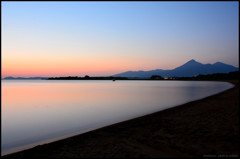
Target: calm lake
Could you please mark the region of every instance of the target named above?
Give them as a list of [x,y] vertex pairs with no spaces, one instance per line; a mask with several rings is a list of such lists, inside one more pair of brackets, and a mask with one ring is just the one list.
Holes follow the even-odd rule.
[[1,154],[3,155],[14,152],[33,147],[39,144],[47,143],[53,141],[89,131],[95,129],[115,123],[127,120],[155,112],[191,101],[203,98],[223,91],[233,87],[231,83],[223,82],[187,81],[125,81],[95,80],[81,81],[69,80],[65,81],[47,80],[2,80],[2,113],[1,111],[2,119],[2,134],[1,138],[2,144]]

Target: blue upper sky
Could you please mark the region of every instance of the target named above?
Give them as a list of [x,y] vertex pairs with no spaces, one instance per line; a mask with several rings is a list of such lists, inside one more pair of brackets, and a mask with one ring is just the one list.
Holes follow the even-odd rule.
[[[60,66],[61,61],[68,59],[73,61],[77,59],[79,63],[82,63],[82,67],[78,66],[70,67],[73,69],[85,69],[91,72],[104,75],[120,71],[133,70],[168,69],[174,68],[182,64],[191,59],[194,59],[202,63],[214,63],[219,61],[239,67],[239,2],[231,2],[2,2],[2,52],[4,69],[14,71],[14,67],[7,64],[13,61],[26,64],[31,58],[34,60],[40,59],[49,61],[46,65],[53,63]],[[107,65],[100,70],[101,69],[89,68],[96,62]],[[37,63],[36,68],[40,67],[44,63]],[[109,64],[112,70],[107,70]]]

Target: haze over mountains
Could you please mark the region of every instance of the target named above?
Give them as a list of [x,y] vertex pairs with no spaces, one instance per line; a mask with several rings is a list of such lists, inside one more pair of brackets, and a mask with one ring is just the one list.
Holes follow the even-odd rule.
[[238,68],[231,65],[225,64],[221,62],[217,62],[213,64],[203,64],[192,59],[183,65],[171,70],[167,70],[159,69],[148,71],[129,71],[113,75],[115,77],[125,77],[132,78],[136,77],[143,78],[148,78],[152,76],[153,75],[159,75],[163,77],[189,77],[196,76],[200,74],[204,75],[208,74],[219,73],[227,73],[240,70]]

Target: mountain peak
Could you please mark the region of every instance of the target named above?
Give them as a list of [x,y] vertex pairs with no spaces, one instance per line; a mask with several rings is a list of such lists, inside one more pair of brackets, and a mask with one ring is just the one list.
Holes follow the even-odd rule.
[[184,65],[189,65],[190,64],[191,65],[202,64],[193,59],[191,59],[191,60],[185,63]]
[[196,60],[192,59],[186,63],[193,63],[198,62]]
[[144,77],[148,78],[152,76],[153,75],[159,75],[163,77],[187,77],[196,76],[200,74],[204,74],[223,73],[227,73],[231,72],[236,71],[239,69],[231,65],[225,64],[221,62],[217,62],[214,64],[203,64],[193,59],[191,59],[191,60],[180,66],[174,69],[170,70],[160,70],[160,69],[148,71],[144,71],[140,72],[134,71],[130,73],[128,71],[126,74],[126,72],[115,75],[113,76],[132,77]]

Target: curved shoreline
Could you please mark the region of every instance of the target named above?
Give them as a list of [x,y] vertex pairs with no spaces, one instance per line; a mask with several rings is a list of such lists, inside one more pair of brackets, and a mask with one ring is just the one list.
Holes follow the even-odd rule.
[[51,143],[43,145],[30,149],[3,156],[1,157],[8,158],[43,157],[61,157],[65,158],[78,157],[142,157],[190,157],[194,156],[200,157],[204,157],[204,155],[239,155],[238,150],[238,134],[239,130],[238,125],[238,105],[239,101],[238,96],[238,80],[234,87],[223,92],[198,100],[187,103],[182,105],[167,109],[148,115],[129,120],[95,130],[82,134],[64,139]]

